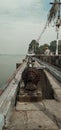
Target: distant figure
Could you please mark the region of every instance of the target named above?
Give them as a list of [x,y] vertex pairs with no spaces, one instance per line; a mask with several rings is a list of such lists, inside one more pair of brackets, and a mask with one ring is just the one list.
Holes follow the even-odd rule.
[[45,48],[45,53],[43,54],[47,55],[51,55],[49,54],[51,53],[48,47]]

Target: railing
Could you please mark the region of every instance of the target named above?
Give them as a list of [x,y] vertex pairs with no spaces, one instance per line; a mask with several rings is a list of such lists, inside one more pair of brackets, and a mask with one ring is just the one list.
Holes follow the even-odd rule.
[[[40,57],[39,59],[37,58],[34,59],[36,60],[41,64],[46,67],[44,68],[46,69],[51,73],[53,74],[56,79],[59,79],[57,80],[61,82],[61,69],[57,69],[59,68],[51,65],[53,64],[49,62],[48,58],[51,58],[49,57],[43,57],[48,59],[47,60],[47,61],[43,59],[43,61]],[[48,63],[49,63],[49,64],[48,65]]]
[[54,65],[60,68],[61,70],[61,55],[56,56],[56,55],[51,56],[39,55],[34,56],[36,57],[44,62]]

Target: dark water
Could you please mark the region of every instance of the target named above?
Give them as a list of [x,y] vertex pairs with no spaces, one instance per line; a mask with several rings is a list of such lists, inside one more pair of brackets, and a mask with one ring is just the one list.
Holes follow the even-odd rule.
[[0,88],[3,87],[8,78],[11,76],[16,69],[16,63],[21,63],[23,58],[25,58],[25,55],[0,55]]

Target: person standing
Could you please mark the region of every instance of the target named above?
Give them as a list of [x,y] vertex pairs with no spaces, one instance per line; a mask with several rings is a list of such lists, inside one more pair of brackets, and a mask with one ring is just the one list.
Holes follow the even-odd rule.
[[49,54],[51,53],[49,48],[47,46],[45,49],[45,53],[43,54],[47,55],[51,55]]

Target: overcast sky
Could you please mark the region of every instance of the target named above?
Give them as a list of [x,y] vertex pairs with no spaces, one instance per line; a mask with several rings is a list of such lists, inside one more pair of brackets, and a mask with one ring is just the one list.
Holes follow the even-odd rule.
[[[38,37],[43,29],[43,28],[45,25],[47,17],[48,12],[51,7],[52,6],[48,3],[52,1],[53,0],[0,0],[0,54],[26,54],[27,52],[28,47],[29,43],[33,40],[31,39],[36,39],[36,41]],[[51,27],[49,27],[45,32],[40,40],[39,44],[50,43],[51,41],[56,39],[56,35],[55,28]]]

